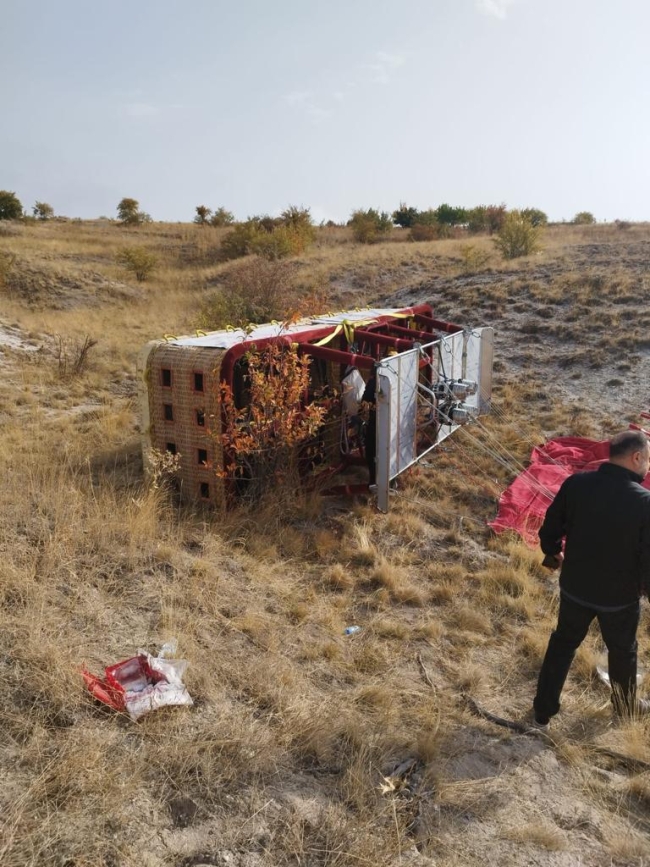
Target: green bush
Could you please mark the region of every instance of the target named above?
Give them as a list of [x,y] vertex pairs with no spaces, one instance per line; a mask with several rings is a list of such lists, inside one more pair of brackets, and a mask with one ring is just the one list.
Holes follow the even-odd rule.
[[443,202],[436,210],[435,214],[437,222],[441,225],[456,226],[467,222],[468,218],[468,210],[458,207],[453,207]]
[[472,234],[476,234],[488,231],[487,206],[478,206],[469,210],[467,215],[468,231]]
[[539,209],[533,208],[526,208],[521,211],[522,216],[529,220],[534,227],[546,226],[548,223],[548,218],[547,214]]
[[422,225],[439,227],[440,225],[437,216],[437,211],[433,209],[429,209],[427,210],[418,212],[414,225]]
[[305,251],[315,240],[316,234],[309,208],[290,206],[282,212],[280,218],[281,224],[280,228],[284,227],[287,231],[291,241],[292,251],[293,255],[298,255]]
[[32,209],[34,217],[42,221],[50,220],[54,215],[54,209],[50,204],[43,202],[37,202],[34,205]]
[[398,209],[393,212],[392,217],[393,223],[403,228],[409,228],[417,222],[418,210],[413,207],[408,207],[405,203],[401,202]]
[[596,223],[595,216],[590,212],[584,211],[576,214],[572,222],[577,225],[592,225]]
[[251,220],[238,225],[231,231],[222,238],[220,249],[220,258],[223,260],[232,260],[248,255],[251,251],[251,246],[260,233],[259,227]]
[[221,259],[226,260],[236,259],[251,254],[255,254],[270,260],[274,260],[299,255],[315,240],[315,232],[308,209],[292,207],[283,212],[279,219],[266,216],[249,218],[246,222],[240,224],[224,237],[221,244]]
[[157,260],[156,256],[144,247],[133,246],[124,248],[117,253],[117,260],[120,265],[135,276],[138,282],[145,282],[153,273],[157,264]]
[[23,215],[23,208],[21,203],[14,192],[0,190],[0,220],[19,220]]
[[144,223],[151,222],[151,217],[145,212],[139,210],[139,202],[132,198],[123,198],[119,203],[117,207],[118,217],[122,225],[131,226],[140,225]]
[[486,232],[492,234],[499,231],[502,227],[507,213],[506,207],[503,203],[502,205],[481,205],[472,209],[467,212],[467,219],[468,229],[471,234],[477,234],[482,232]]
[[287,258],[303,251],[295,233],[290,229],[284,226],[278,226],[272,232],[261,231],[256,234],[249,247],[250,252],[270,261]]
[[194,223],[203,226],[208,225],[212,212],[206,205],[200,205],[195,207],[196,214],[194,218]]
[[513,210],[507,214],[500,231],[494,241],[497,247],[506,259],[512,259],[532,254],[539,249],[539,227],[535,227],[519,210]]
[[392,228],[392,217],[386,212],[380,212],[373,208],[366,210],[355,210],[352,214],[349,224],[352,229],[354,239],[359,242],[368,244],[377,242],[383,236],[389,233]]
[[210,220],[210,224],[215,227],[225,227],[233,224],[235,220],[233,213],[227,210],[223,207],[220,207],[214,211]]

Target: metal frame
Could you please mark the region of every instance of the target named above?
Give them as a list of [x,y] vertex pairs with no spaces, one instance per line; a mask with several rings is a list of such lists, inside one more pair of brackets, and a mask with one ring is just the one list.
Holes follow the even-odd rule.
[[[397,476],[422,459],[463,424],[490,410],[492,376],[493,328],[481,328],[476,330],[463,330],[383,360],[376,365],[377,387],[377,505],[382,512],[388,512],[390,484]],[[418,448],[417,431],[435,424],[434,441],[426,447]],[[430,419],[425,425],[418,427],[418,409],[424,409]],[[404,365],[415,353],[422,363],[415,365]],[[412,445],[411,458],[403,447],[404,441]]]

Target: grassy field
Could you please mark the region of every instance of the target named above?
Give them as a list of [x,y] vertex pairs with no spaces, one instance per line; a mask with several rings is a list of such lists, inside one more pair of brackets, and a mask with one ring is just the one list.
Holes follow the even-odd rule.
[[[431,302],[439,313],[472,326],[493,325],[497,332],[494,413],[480,430],[459,433],[405,480],[385,516],[364,499],[345,501],[302,495],[223,515],[183,508],[143,481],[134,361],[147,340],[200,327],[220,285],[235,285],[240,264],[219,262],[220,230],[157,223],[129,231],[105,220],[0,227],[0,420],[2,424],[0,547],[0,865],[78,867],[241,865],[634,865],[650,864],[650,752],[647,721],[612,726],[607,692],[594,675],[601,649],[595,634],[580,649],[551,739],[516,735],[473,716],[462,696],[468,693],[494,713],[521,719],[530,707],[538,668],[556,611],[556,578],[540,568],[540,553],[486,529],[500,493],[545,436],[575,434],[604,438],[648,410],[650,226],[550,227],[539,254],[512,263],[500,259],[488,237],[411,243],[398,231],[378,246],[356,246],[345,228],[322,229],[308,254],[283,266],[283,284],[292,298],[331,310],[375,303]],[[97,672],[143,647],[153,651],[176,636],[195,707],[157,711],[137,723],[94,704],[82,686],[81,666]],[[120,249],[141,245],[158,257],[156,272],[139,284],[116,263]],[[640,665],[650,671],[647,610],[640,631]],[[603,755],[604,747],[647,764],[626,764]],[[506,467],[495,459],[495,442],[508,453]],[[357,635],[343,636],[349,623],[363,627]]]

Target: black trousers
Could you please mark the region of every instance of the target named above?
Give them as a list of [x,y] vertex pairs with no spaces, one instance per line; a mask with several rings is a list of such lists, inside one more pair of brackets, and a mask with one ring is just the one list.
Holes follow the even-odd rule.
[[636,602],[617,612],[604,612],[588,607],[561,596],[557,628],[551,635],[539,676],[534,705],[536,716],[540,721],[544,721],[558,713],[560,706],[560,696],[576,651],[584,639],[593,619],[597,617],[603,639],[608,651],[608,665],[614,707],[617,712],[623,714],[634,709],[636,697],[637,649],[636,635],[640,614],[640,603]]

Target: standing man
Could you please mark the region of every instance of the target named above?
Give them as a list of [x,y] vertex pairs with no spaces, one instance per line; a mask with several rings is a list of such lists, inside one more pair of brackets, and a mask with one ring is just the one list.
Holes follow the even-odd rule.
[[[597,618],[608,653],[608,663],[614,711],[618,717],[650,712],[650,702],[636,698],[637,650],[636,634],[640,615],[640,595],[650,593],[650,492],[640,485],[650,469],[650,444],[644,432],[627,430],[610,440],[610,459],[594,472],[578,473],[566,479],[548,510],[539,534],[546,565],[553,569],[561,567],[558,625],[551,636],[539,676],[533,707],[535,726],[544,728],[560,708],[560,695],[576,651],[584,639],[593,619]],[[562,539],[567,540],[562,554]]]

